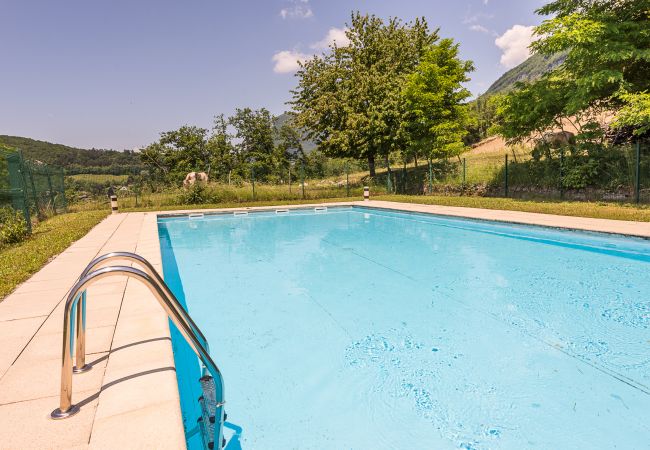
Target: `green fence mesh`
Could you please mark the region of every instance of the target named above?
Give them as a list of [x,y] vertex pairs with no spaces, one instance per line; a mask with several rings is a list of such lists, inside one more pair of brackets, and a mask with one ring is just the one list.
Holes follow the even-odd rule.
[[8,206],[23,213],[25,219],[30,227],[32,217],[41,218],[66,211],[67,205],[65,195],[63,169],[35,161],[24,160],[20,152],[0,148],[0,207]]

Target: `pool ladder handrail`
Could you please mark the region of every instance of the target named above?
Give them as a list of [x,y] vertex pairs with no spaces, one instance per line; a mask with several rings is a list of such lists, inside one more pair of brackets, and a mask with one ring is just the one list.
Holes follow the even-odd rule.
[[[175,298],[162,278],[155,269],[151,263],[140,255],[130,252],[118,251],[120,252],[110,252],[95,258],[88,264],[78,279],[79,280],[83,278],[94,269],[99,266],[115,260],[124,260],[136,263],[142,266],[145,272],[153,278],[164,289],[168,296]],[[86,308],[86,290],[84,289],[80,295],[81,297],[77,309],[76,327],[75,328],[76,334],[75,338],[76,344],[76,363],[73,369],[73,373],[80,373],[90,370],[91,366],[85,364],[85,342]],[[207,340],[196,324],[183,307],[179,305],[179,312],[184,318],[199,337],[209,353],[209,346]]]
[[[79,330],[85,325],[85,292],[87,287],[100,279],[118,275],[122,275],[139,280],[146,285],[202,362],[206,370],[213,378],[215,385],[215,398],[216,402],[214,443],[223,443],[224,402],[224,389],[223,376],[209,354],[203,335],[173,294],[148,261],[136,254],[125,252],[115,252],[117,253],[104,255],[91,262],[80,278],[71,289],[67,297],[64,309],[60,404],[50,415],[52,419],[63,419],[71,416],[79,411],[79,407],[72,404],[72,377],[73,373],[72,360],[73,353],[72,320],[74,315],[78,337],[86,333]],[[93,267],[110,259],[129,259],[143,264],[150,273],[129,266],[114,266],[104,267],[91,271]],[[84,368],[85,364],[79,367]]]

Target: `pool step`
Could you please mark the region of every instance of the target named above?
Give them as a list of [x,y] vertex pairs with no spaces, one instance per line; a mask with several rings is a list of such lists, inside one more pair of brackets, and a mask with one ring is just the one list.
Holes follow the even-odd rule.
[[[199,379],[203,395],[198,399],[201,409],[202,415],[198,420],[201,432],[203,438],[204,448],[211,450],[215,449],[214,442],[215,426],[216,420],[215,416],[217,407],[216,398],[216,389],[213,377],[206,375]],[[225,438],[222,443],[222,449],[226,444]]]

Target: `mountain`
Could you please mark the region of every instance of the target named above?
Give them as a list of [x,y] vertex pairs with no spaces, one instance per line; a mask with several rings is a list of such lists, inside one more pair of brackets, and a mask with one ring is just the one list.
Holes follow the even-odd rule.
[[539,54],[534,54],[525,61],[514,68],[506,72],[498,79],[493,83],[483,95],[490,95],[494,94],[505,93],[512,89],[517,81],[531,81],[536,79],[559,66],[566,58],[566,53],[560,53],[549,57]]
[[0,143],[22,152],[24,158],[33,161],[38,161],[55,166],[64,168],[67,174],[90,173],[120,175],[138,173],[142,167],[138,153],[131,151],[123,151],[92,149],[84,149],[21,137],[4,135],[0,135]]
[[[291,119],[290,113],[283,113],[275,118],[274,126],[278,129]],[[317,146],[316,143],[308,139],[303,139],[302,141],[303,151],[307,154],[311,153]]]

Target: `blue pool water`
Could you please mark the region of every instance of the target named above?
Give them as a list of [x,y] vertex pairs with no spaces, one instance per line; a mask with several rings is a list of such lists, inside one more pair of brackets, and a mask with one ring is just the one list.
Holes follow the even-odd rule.
[[[648,449],[650,435],[650,242],[629,238],[356,208],[330,209],[326,212],[292,211],[287,214],[207,215],[202,219],[160,218],[159,226],[165,278],[210,341],[212,355],[224,374],[226,389],[227,435],[234,435],[228,449],[564,449]],[[197,362],[177,336],[173,340],[189,446],[201,446],[196,433]]]

